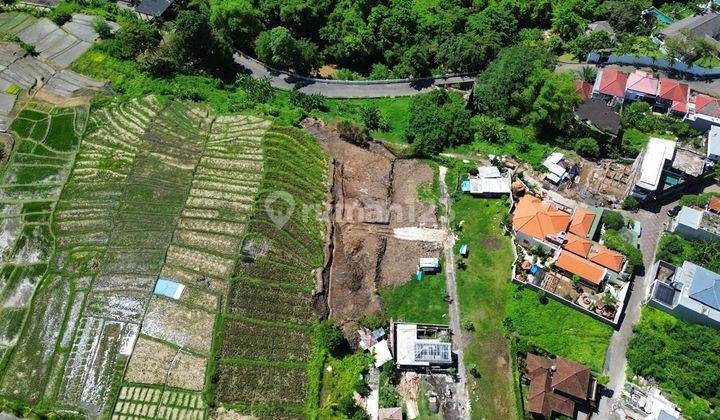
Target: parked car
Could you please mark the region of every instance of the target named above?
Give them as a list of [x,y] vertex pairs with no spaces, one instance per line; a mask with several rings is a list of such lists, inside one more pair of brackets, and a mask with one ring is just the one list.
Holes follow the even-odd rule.
[[678,214],[681,209],[681,207],[680,205],[676,205],[667,211],[667,215],[670,217],[674,217]]

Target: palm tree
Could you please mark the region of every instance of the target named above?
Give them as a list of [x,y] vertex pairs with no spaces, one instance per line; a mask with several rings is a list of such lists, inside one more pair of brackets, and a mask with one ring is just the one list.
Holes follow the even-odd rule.
[[582,67],[576,72],[578,77],[582,80],[589,83],[593,83],[595,81],[597,74],[597,70],[595,67],[586,66]]

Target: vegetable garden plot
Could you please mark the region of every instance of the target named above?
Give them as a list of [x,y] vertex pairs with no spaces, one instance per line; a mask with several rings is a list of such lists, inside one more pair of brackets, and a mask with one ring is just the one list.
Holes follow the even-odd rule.
[[223,344],[219,354],[225,359],[252,359],[283,362],[306,362],[310,358],[311,338],[308,329],[300,328],[292,328],[281,326],[256,323],[225,317],[221,338]]
[[207,354],[210,350],[212,342],[212,333],[215,320],[215,314],[186,306],[166,298],[153,296],[148,307],[142,326],[142,333],[161,340],[169,342],[180,347],[186,347],[194,351]]
[[204,419],[206,407],[200,393],[194,392],[174,390],[165,390],[161,388],[138,385],[129,385],[121,388],[118,399],[112,417],[114,419],[147,418],[155,418],[181,420]]
[[227,403],[238,404],[281,404],[291,406],[300,406],[305,403],[307,392],[307,374],[305,366],[292,367],[278,366],[248,365],[234,365],[220,364],[217,369],[219,379],[215,389],[219,400]]

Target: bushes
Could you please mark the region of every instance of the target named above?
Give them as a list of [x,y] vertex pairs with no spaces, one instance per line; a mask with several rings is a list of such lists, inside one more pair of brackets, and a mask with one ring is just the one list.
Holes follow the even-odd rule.
[[575,141],[574,150],[580,155],[586,158],[590,159],[599,157],[600,152],[600,148],[596,140],[592,138],[582,138]]
[[631,196],[629,196],[625,198],[621,204],[622,209],[632,211],[632,210],[636,210],[639,206],[639,204],[638,200]]
[[110,39],[113,35],[113,29],[103,18],[97,18],[92,21],[92,25],[93,29],[97,32],[100,39]]
[[664,390],[681,395],[688,400],[696,395],[708,400],[712,404],[720,404],[720,331],[709,327],[689,324],[657,310],[645,307],[641,321],[634,327],[634,335],[630,341],[627,355],[629,366],[632,372],[641,376],[654,378]]
[[602,220],[605,228],[611,230],[619,230],[625,226],[625,220],[623,216],[619,213],[615,211],[606,211],[603,216]]
[[602,236],[604,245],[608,248],[619,252],[625,256],[630,264],[635,268],[643,267],[643,256],[639,249],[629,243],[621,237],[619,235],[616,231],[608,230]]
[[465,107],[463,99],[458,95],[442,89],[416,96],[410,106],[410,119],[407,134],[409,140],[413,143],[414,150],[418,155],[429,156],[442,151],[445,147],[458,145],[467,142],[471,139],[470,123],[470,113]]

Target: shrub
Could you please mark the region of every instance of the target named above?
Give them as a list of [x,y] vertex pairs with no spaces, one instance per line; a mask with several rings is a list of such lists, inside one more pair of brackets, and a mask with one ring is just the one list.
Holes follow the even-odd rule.
[[619,213],[615,211],[607,211],[603,216],[602,220],[605,228],[611,230],[618,230],[622,229],[625,225],[625,220],[623,216]]
[[603,239],[604,245],[608,248],[619,252],[625,256],[630,264],[635,268],[643,267],[643,256],[639,249],[626,241],[618,235],[617,231],[609,230],[603,234]]
[[575,141],[574,150],[580,155],[586,158],[592,159],[598,157],[600,153],[600,148],[596,140],[592,138],[582,138]]
[[627,196],[623,201],[621,205],[621,207],[625,210],[636,210],[639,206],[638,200],[631,196]]
[[461,328],[466,331],[473,331],[475,330],[475,326],[474,325],[471,321],[467,319],[463,319],[460,324]]
[[371,140],[368,130],[365,127],[348,120],[343,120],[337,123],[340,138],[353,144],[364,146]]
[[290,94],[290,99],[291,103],[301,108],[307,112],[314,110],[319,110],[323,111],[327,109],[325,102],[325,97],[318,93],[313,93],[309,95],[302,92],[298,90],[293,90]]
[[113,31],[112,27],[108,23],[108,22],[101,18],[95,18],[92,22],[92,27],[101,39],[110,39],[113,35]]
[[389,123],[387,120],[382,114],[378,106],[374,105],[370,105],[366,106],[362,106],[360,109],[360,116],[364,125],[370,130],[377,130],[385,132],[390,130]]
[[51,10],[48,16],[53,22],[60,26],[68,22],[72,19],[72,13],[77,12],[79,7],[74,3],[68,2],[60,2],[55,8]]

